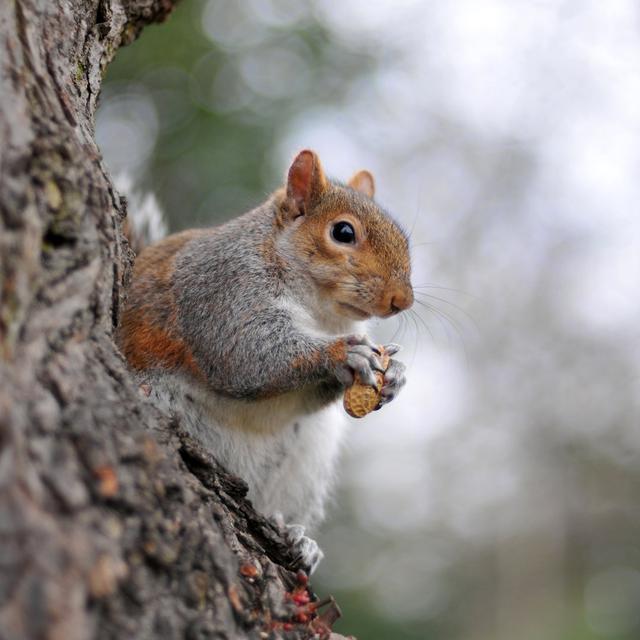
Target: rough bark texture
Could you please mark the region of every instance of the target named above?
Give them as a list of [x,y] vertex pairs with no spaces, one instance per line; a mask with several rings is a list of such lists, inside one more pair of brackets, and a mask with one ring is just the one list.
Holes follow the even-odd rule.
[[291,570],[294,558],[272,524],[255,513],[244,497],[246,486],[217,467],[214,461],[143,401],[112,341],[132,257],[120,233],[125,205],[112,186],[93,138],[93,120],[103,72],[118,47],[134,38],[145,24],[164,19],[175,0],[3,0],[0,4],[0,639],[43,638],[71,640],[83,638],[250,638],[328,636],[323,624],[334,612],[317,617],[305,603],[307,592]]

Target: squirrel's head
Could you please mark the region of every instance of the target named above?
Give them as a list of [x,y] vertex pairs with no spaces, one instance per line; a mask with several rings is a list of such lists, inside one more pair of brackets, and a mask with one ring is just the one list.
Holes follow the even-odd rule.
[[411,267],[408,240],[401,228],[373,201],[374,181],[369,171],[358,171],[346,185],[328,180],[325,176],[317,154],[309,150],[303,150],[295,158],[288,172],[286,196],[281,208],[280,223],[291,227],[292,250],[303,263],[317,287],[338,314],[353,319],[362,320],[372,316],[387,317],[409,308],[413,302],[413,291],[410,279]]

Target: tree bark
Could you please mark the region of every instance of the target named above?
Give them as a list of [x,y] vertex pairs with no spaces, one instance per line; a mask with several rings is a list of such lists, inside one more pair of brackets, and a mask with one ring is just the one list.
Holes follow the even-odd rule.
[[308,594],[303,578],[292,571],[295,559],[274,525],[256,513],[244,498],[247,486],[218,467],[214,460],[144,401],[112,339],[133,258],[121,233],[126,205],[114,189],[93,138],[96,103],[104,70],[119,46],[133,40],[146,24],[166,18],[176,0],[5,0],[0,3],[0,639],[39,638],[72,640],[86,638],[207,638],[328,637],[335,607],[320,616],[305,601]]

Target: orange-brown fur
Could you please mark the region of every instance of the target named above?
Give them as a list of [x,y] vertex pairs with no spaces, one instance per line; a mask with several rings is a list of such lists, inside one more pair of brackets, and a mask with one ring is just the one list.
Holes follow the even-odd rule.
[[[413,299],[410,281],[411,269],[407,239],[387,216],[381,215],[377,207],[369,206],[360,194],[343,188],[335,187],[329,183],[325,188],[320,201],[313,209],[313,215],[306,217],[303,224],[297,229],[295,238],[298,248],[314,266],[314,274],[326,274],[326,278],[318,275],[316,282],[330,296],[336,297],[335,289],[340,289],[339,277],[346,273],[360,283],[377,281],[381,285],[375,289],[400,292],[409,299]],[[341,247],[330,241],[326,234],[331,224],[340,221],[347,221],[354,227],[358,241],[357,249]],[[381,316],[388,315],[389,294],[372,302],[370,310]]]
[[137,370],[160,368],[171,370],[180,370],[190,373],[194,378],[204,381],[205,377],[195,360],[191,351],[177,331],[177,308],[171,288],[175,256],[184,244],[202,232],[198,230],[191,230],[168,237],[159,243],[144,250],[136,260],[129,300],[121,319],[118,336],[121,349],[132,367]]

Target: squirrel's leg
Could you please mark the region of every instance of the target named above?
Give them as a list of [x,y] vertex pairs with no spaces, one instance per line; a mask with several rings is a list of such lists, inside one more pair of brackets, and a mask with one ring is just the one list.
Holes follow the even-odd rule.
[[[263,317],[257,316],[245,332],[246,338],[233,349],[215,358],[209,353],[205,356],[212,362],[210,381],[212,387],[233,397],[250,399],[271,396],[301,388],[315,383],[336,382],[344,386],[352,385],[355,372],[366,383],[375,385],[375,371],[384,371],[378,347],[365,335],[349,335],[329,339],[306,335],[293,329],[289,320],[280,318],[281,325],[277,324],[278,317]],[[225,363],[225,369],[218,368],[219,362]]]

